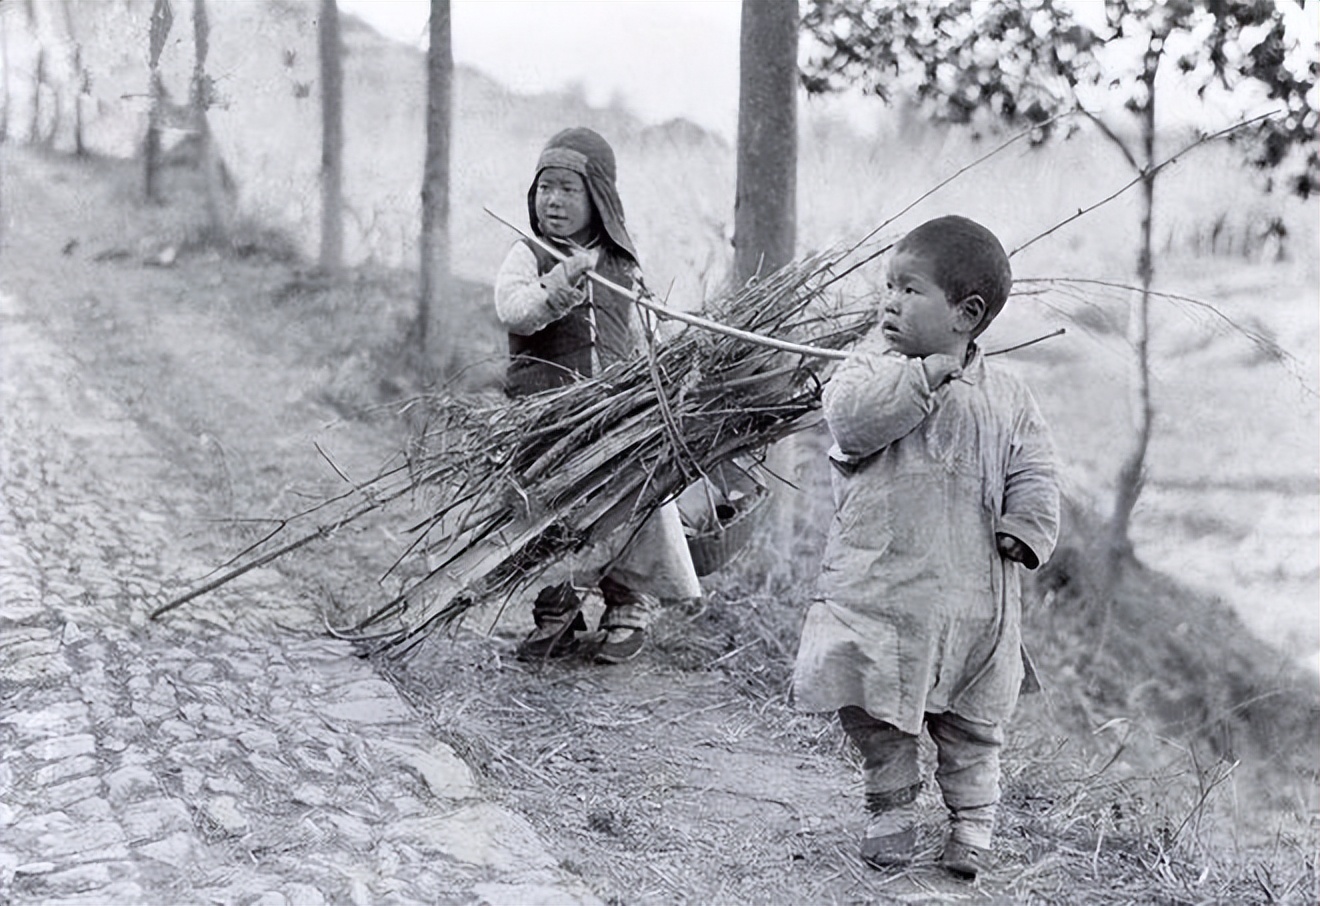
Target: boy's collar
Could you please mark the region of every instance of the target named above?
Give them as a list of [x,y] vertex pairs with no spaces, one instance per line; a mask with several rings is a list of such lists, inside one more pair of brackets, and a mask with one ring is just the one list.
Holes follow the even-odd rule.
[[984,368],[985,356],[979,346],[974,341],[969,343],[968,352],[960,373],[954,380],[963,380],[969,383],[978,383],[984,375]]

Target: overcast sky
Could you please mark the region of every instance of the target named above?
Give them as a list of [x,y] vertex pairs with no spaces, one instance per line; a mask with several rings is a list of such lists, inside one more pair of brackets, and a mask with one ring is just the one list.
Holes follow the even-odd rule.
[[[472,65],[516,91],[544,91],[580,82],[590,103],[602,105],[618,94],[644,120],[657,121],[683,116],[732,139],[736,129],[740,0],[452,0],[452,47],[456,63]],[[365,20],[389,37],[424,47],[430,3],[425,0],[340,0],[340,9]]]
[[[617,96],[646,122],[657,122],[681,116],[732,139],[736,135],[740,0],[451,0],[452,39],[455,61],[476,67],[513,90],[523,92],[554,90],[580,83],[590,104],[605,105]],[[388,37],[425,47],[429,0],[340,0],[340,9],[362,18]],[[1210,102],[1212,110],[1190,93],[1163,108],[1165,121],[1184,120],[1206,125],[1237,117],[1243,107],[1229,98]],[[1276,0],[1314,42],[1320,0],[1306,0],[1304,12],[1293,0]],[[1066,0],[1080,19],[1097,28],[1104,24],[1101,0]],[[874,98],[831,102],[857,115],[855,123],[870,119]]]

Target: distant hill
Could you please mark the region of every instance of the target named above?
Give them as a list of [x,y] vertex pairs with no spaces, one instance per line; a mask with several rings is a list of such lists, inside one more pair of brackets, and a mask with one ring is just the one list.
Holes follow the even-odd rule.
[[[621,189],[630,212],[653,206],[673,222],[672,189],[640,180],[655,155],[690,159],[715,180],[699,195],[709,204],[691,215],[701,242],[693,243],[690,228],[664,243],[656,242],[661,228],[642,215],[630,221],[646,260],[667,262],[651,276],[661,286],[681,275],[715,270],[713,246],[726,245],[724,222],[732,208],[732,152],[721,138],[686,120],[647,126],[624,107],[593,108],[579,92],[516,94],[470,66],[456,68],[451,200],[456,270],[472,278],[490,278],[513,235],[482,212],[484,205],[522,223],[531,170],[543,142],[561,127],[586,124],[614,142],[620,161]],[[307,251],[317,242],[320,121],[315,4],[282,0],[210,3],[211,45],[208,66],[220,103],[211,113],[212,130],[236,186],[241,213],[285,231]],[[424,135],[425,61],[423,52],[385,37],[352,15],[344,15],[347,242],[350,259],[398,266],[415,262]],[[129,0],[123,3],[79,3],[77,21],[85,69],[90,73],[90,95],[82,99],[84,142],[91,152],[123,158],[137,154],[147,124],[147,40],[152,2]],[[39,133],[58,148],[72,149],[72,48],[62,17],[38,3],[35,30],[13,4],[5,4],[11,88],[9,127],[22,138],[32,117],[37,40],[46,47]],[[176,4],[175,21],[161,61],[165,87],[175,103],[186,102],[193,61],[192,22],[187,6]],[[186,124],[177,120],[166,133],[166,144],[180,140]]]

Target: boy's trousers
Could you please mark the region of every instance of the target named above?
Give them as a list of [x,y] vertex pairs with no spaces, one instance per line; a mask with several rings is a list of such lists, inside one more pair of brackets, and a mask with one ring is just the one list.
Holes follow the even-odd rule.
[[[953,833],[963,842],[982,847],[989,846],[999,794],[1000,754],[1005,736],[1002,726],[970,721],[951,713],[926,713],[925,726],[936,746],[938,764],[935,776],[945,803],[953,818]],[[912,804],[921,788],[918,738],[877,719],[860,707],[848,706],[838,710],[841,725],[862,755],[864,786],[869,811],[875,814]]]

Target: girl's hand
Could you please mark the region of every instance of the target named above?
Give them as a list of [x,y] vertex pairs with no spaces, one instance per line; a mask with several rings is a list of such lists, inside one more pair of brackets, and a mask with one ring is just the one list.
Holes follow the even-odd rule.
[[561,316],[584,301],[586,297],[585,289],[580,286],[584,274],[596,264],[596,251],[579,250],[545,274],[541,282],[547,293],[547,306],[556,317]]
[[577,284],[588,270],[592,269],[596,266],[597,251],[583,249],[575,252],[565,261],[556,267],[563,267],[566,280],[569,284]]
[[581,290],[569,285],[547,286],[547,305],[556,318],[562,316],[585,300],[586,294]]

